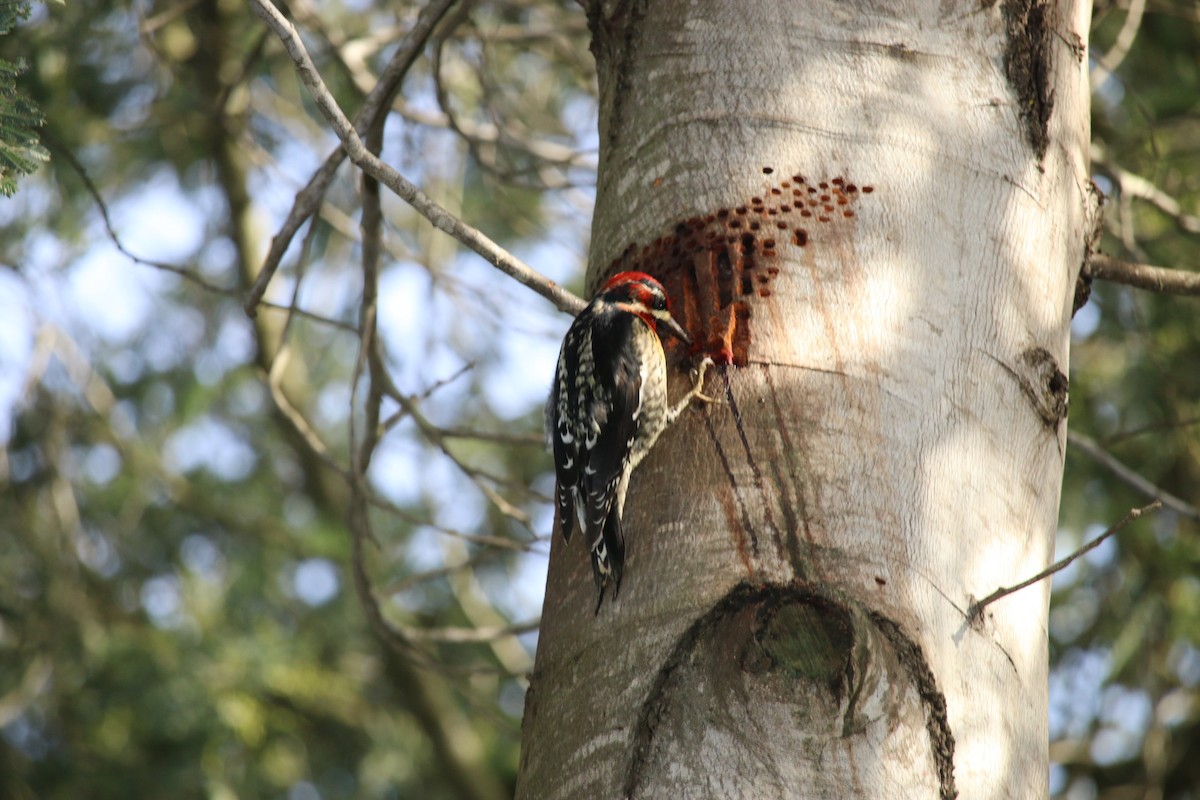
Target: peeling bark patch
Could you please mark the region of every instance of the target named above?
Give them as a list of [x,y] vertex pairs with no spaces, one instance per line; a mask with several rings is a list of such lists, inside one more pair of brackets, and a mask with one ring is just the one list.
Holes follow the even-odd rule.
[[878,613],[872,611],[869,616],[877,628],[891,644],[893,649],[914,682],[927,712],[926,727],[929,734],[931,749],[937,769],[940,788],[940,800],[953,800],[958,796],[954,776],[954,758],[955,740],[948,721],[945,699],[919,645],[906,635],[898,624]]
[[1102,210],[1107,197],[1094,181],[1089,180],[1084,209],[1085,217],[1089,222],[1087,235],[1083,248],[1083,255],[1076,281],[1072,307],[1072,317],[1087,303],[1090,296],[1093,278],[1091,259],[1097,249],[1104,230]]
[[1051,19],[1052,8],[1049,0],[1005,0],[1002,5],[1008,39],[1004,55],[1004,65],[1007,78],[1017,96],[1020,114],[1025,126],[1026,139],[1033,148],[1039,162],[1044,157],[1049,141],[1048,125],[1054,103],[1054,96],[1051,86],[1051,46],[1054,35]]
[[642,271],[660,279],[673,303],[672,312],[694,339],[690,355],[707,355],[719,364],[747,365],[749,358],[752,306],[771,296],[771,285],[782,269],[781,250],[819,246],[823,239],[845,234],[857,217],[856,205],[875,188],[857,184],[842,176],[811,182],[801,174],[782,175],[772,166],[763,166],[762,172],[775,178],[761,192],[736,205],[717,209],[677,222],[668,233],[643,246],[631,242],[598,280],[624,270]]
[[1045,426],[1056,431],[1060,423],[1067,418],[1069,407],[1069,379],[1061,372],[1054,357],[1044,347],[1029,348],[1021,354],[1021,362],[1024,368],[1017,375],[1019,385]]
[[1086,258],[1077,276],[1072,305],[1072,318],[1089,300],[1091,291],[1093,278],[1089,261]]

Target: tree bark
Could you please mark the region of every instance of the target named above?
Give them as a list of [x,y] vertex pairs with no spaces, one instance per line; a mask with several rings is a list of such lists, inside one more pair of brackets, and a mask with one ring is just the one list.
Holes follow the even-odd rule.
[[[704,797],[1029,798],[1047,795],[1047,585],[1043,582],[991,605],[975,627],[965,615],[971,601],[1037,572],[1048,563],[1056,524],[1066,431],[1068,338],[1074,285],[1086,255],[1097,207],[1088,177],[1087,3],[804,2],[732,3],[717,0],[594,2],[589,11],[601,91],[600,168],[588,285],[619,269],[641,269],[662,278],[698,349],[728,363],[708,385],[723,404],[687,412],[634,475],[626,506],[627,562],[620,598],[592,615],[594,598],[585,545],[554,540],[536,666],[526,704],[518,798]],[[683,393],[683,366],[673,374],[673,398]],[[674,347],[675,362],[700,354]]]

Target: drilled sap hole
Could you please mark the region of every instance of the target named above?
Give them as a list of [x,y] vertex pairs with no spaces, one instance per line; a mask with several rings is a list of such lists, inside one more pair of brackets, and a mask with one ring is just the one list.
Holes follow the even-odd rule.
[[[708,355],[721,363],[747,364],[751,333],[749,327],[753,304],[771,296],[787,247],[814,248],[826,235],[845,236],[837,227],[855,224],[855,207],[874,187],[859,185],[842,176],[818,178],[811,184],[798,172],[777,181],[765,180],[761,190],[737,204],[696,214],[671,225],[667,234],[646,245],[631,244],[611,266],[609,271],[639,270],[661,278],[672,300],[673,313],[692,336],[691,350],[671,336],[664,340],[674,362],[688,356]],[[776,175],[775,167],[762,167],[762,175]],[[806,221],[818,221],[823,225],[814,231]]]
[[728,252],[726,251],[719,254],[717,260],[717,283],[719,302],[720,307],[725,307],[732,304],[734,295],[734,272],[733,263]]

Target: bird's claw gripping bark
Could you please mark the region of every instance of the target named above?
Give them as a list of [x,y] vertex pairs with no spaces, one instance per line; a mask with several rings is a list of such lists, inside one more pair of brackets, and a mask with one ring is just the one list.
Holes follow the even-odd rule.
[[701,362],[698,368],[693,371],[693,387],[689,395],[688,400],[695,399],[710,404],[720,404],[722,401],[716,398],[708,396],[703,393],[706,373],[709,367],[715,366],[711,358],[706,356]]

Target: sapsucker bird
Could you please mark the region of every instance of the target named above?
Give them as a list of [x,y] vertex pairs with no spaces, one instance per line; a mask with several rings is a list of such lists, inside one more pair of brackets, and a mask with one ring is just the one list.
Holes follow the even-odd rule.
[[563,340],[551,394],[546,405],[546,427],[556,463],[556,509],[564,540],[569,542],[576,516],[590,550],[599,611],[607,584],[613,583],[615,599],[621,584],[625,547],[622,526],[623,508],[631,474],[665,430],[695,398],[712,401],[702,394],[705,372],[712,360],[703,359],[690,392],[676,405],[668,404],[666,359],[658,331],[660,325],[685,342],[691,340],[670,314],[666,292],[657,280],[641,272],[622,272],[609,279],[574,321]]

